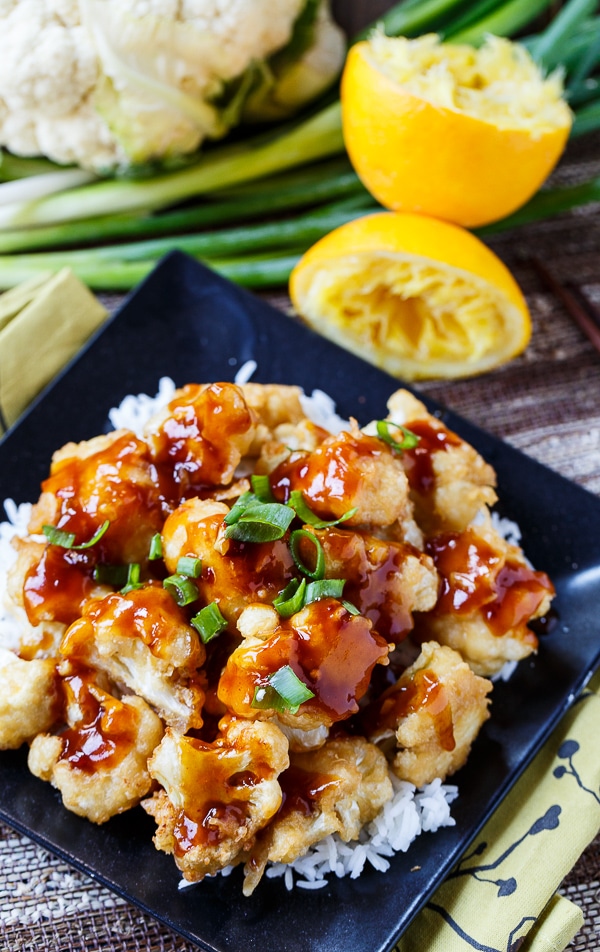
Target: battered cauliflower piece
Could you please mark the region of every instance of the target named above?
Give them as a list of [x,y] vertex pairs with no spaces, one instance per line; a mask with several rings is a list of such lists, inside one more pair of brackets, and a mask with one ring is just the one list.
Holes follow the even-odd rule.
[[249,896],[257,886],[268,862],[290,863],[306,853],[313,844],[332,834],[338,834],[344,842],[357,839],[362,827],[374,818],[393,793],[385,757],[376,746],[359,737],[332,739],[315,752],[292,755],[289,768],[279,777],[283,795],[283,803],[278,813],[258,836],[244,867],[244,895]]
[[242,457],[248,452],[256,432],[255,415],[247,405],[241,389],[233,383],[189,384],[176,392],[172,400],[148,422],[144,434],[156,462],[172,481],[170,496],[175,500],[195,495],[204,488],[225,485],[231,482]]
[[29,527],[30,533],[40,533],[46,523],[75,534],[77,545],[89,541],[107,520],[111,524],[93,547],[82,552],[71,551],[71,559],[80,558],[82,571],[90,573],[95,563],[119,564],[146,563],[152,538],[160,529],[164,518],[163,507],[164,503],[157,471],[145,443],[128,430],[122,429],[77,444],[68,443],[54,454],[49,477],[43,482],[40,500],[33,506]]
[[415,635],[421,639],[434,639],[457,650],[478,674],[490,676],[498,672],[507,661],[520,661],[538,648],[538,638],[529,626],[530,621],[548,614],[555,588],[546,574],[530,568],[520,548],[507,542],[495,529],[489,519],[458,534],[446,534],[429,539],[428,547],[442,580],[439,599],[433,611],[418,617]]
[[386,527],[412,516],[412,507],[408,498],[408,482],[398,455],[383,441],[360,431],[354,422],[352,429],[329,437],[311,453],[294,452],[270,473],[270,480],[274,495],[279,500],[286,501],[291,490],[300,490],[308,507],[322,520],[339,519],[352,509],[357,510],[345,523],[346,527],[355,526]]
[[245,544],[226,539],[224,519],[231,509],[224,503],[193,498],[182,503],[165,521],[162,534],[164,560],[169,572],[175,572],[179,558],[190,555],[202,559],[202,571],[197,583],[201,599],[207,604],[216,602],[224,618],[234,627],[240,614],[249,604],[257,602],[271,603],[295,574],[295,566],[286,537],[270,542]]
[[87,664],[105,673],[116,683],[124,685],[146,700],[169,725],[183,732],[202,725],[202,707],[204,700],[204,681],[200,669],[205,659],[205,650],[196,630],[188,623],[187,616],[161,584],[154,582],[124,594],[115,593],[87,605],[81,617],[67,629],[61,645],[62,656]]
[[79,616],[88,600],[103,597],[110,592],[110,588],[94,581],[93,574],[95,556],[36,541],[30,538],[15,537],[11,543],[17,552],[17,558],[8,572],[7,583],[10,610],[20,623],[21,635],[20,656],[25,658],[58,656],[60,643],[66,627]]
[[30,742],[37,734],[49,730],[57,720],[61,712],[61,701],[55,663],[50,659],[23,660],[9,650],[0,648],[0,750],[17,749],[24,743]]
[[66,809],[100,824],[138,804],[151,789],[152,781],[147,768],[147,759],[163,737],[163,725],[159,718],[140,697],[128,696],[119,700],[101,687],[93,673],[83,668],[70,665],[60,669],[66,671],[63,681],[65,694],[67,728],[60,734],[39,733],[32,741],[28,759],[29,770],[40,779],[51,782],[60,792]]
[[222,732],[212,744],[168,730],[149,762],[150,773],[165,788],[141,805],[156,820],[158,828],[154,840],[157,849],[174,854],[176,864],[188,881],[195,882],[239,861],[242,854],[252,848],[257,832],[267,824],[279,808],[282,798],[278,777],[289,765],[288,746],[285,736],[272,724],[225,718]]
[[413,627],[413,611],[422,612],[432,609],[437,600],[439,579],[431,557],[406,544],[382,540],[367,534],[332,527],[324,530],[313,529],[314,534],[321,543],[325,558],[325,577],[330,578],[345,578],[344,597],[372,622],[375,630],[389,641],[399,642],[405,638]]
[[456,650],[427,641],[413,665],[406,669],[395,685],[387,690],[361,714],[361,723],[369,740],[382,746],[392,756],[392,769],[397,776],[420,787],[438,778],[444,779],[458,770],[465,763],[473,743],[482,725],[489,716],[487,695],[492,689],[491,681],[475,675]]
[[[387,419],[391,422],[406,427],[420,438],[415,448],[402,451],[401,458],[410,486],[410,496],[414,503],[416,520],[426,535],[441,531],[461,531],[473,520],[479,511],[494,504],[497,498],[495,490],[496,479],[494,470],[476,451],[473,447],[447,428],[441,421],[427,411],[426,406],[405,390],[398,390],[392,395],[387,404],[389,412]],[[402,431],[398,430],[397,440],[402,440]],[[395,430],[391,427],[390,435],[395,438]]]
[[[386,664],[389,648],[387,642],[372,629],[371,622],[363,616],[354,614],[334,598],[324,598],[308,605],[287,619],[278,619],[275,610],[271,609],[269,622],[266,608],[262,608],[264,630],[258,634],[253,624],[249,626],[244,612],[240,619],[240,631],[251,631],[229,657],[219,682],[218,697],[235,716],[268,719],[276,715],[281,724],[304,731],[313,731],[346,719],[358,711],[358,703],[367,690],[372,672],[376,664]],[[286,706],[273,699],[274,706],[257,704],[255,695],[269,687],[269,678],[288,665],[313,696],[295,709],[293,705]]]

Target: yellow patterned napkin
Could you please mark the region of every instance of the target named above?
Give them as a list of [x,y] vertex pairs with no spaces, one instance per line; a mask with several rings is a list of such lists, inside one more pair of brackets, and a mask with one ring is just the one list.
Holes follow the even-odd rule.
[[397,946],[398,952],[537,952],[562,952],[583,924],[583,915],[577,906],[555,892],[600,828],[600,676],[598,672],[457,865],[408,929]]
[[29,404],[81,348],[88,338],[105,320],[108,312],[82,282],[67,267],[56,273],[47,273],[0,295],[0,433],[15,422]]

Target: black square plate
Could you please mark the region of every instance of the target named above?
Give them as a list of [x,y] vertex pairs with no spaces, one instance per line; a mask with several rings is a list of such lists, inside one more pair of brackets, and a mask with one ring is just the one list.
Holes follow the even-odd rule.
[[[495,685],[492,718],[485,724],[466,766],[455,778],[460,794],[452,809],[457,825],[417,839],[408,854],[397,854],[385,875],[369,868],[357,880],[335,880],[319,891],[285,890],[282,880],[264,880],[250,899],[242,897],[240,871],[178,891],[179,876],[172,858],[156,851],[151,842],[155,824],[139,808],[98,827],[65,811],[54,789],[28,774],[24,750],[0,754],[0,818],[207,950],[246,952],[383,952],[391,947],[494,810],[600,662],[600,500],[455,415],[443,411],[443,420],[477,448],[497,470],[502,514],[519,522],[524,549],[536,567],[549,573],[556,586],[559,623],[543,640],[537,657],[522,663],[510,681]],[[256,381],[301,385],[308,393],[318,387],[333,396],[339,413],[365,423],[384,414],[387,399],[399,382],[337,347],[183,255],[174,252],[155,271],[0,444],[0,499],[36,500],[53,451],[69,440],[83,440],[108,430],[107,411],[129,393],[155,393],[161,376],[170,375],[177,383],[231,380],[246,359],[257,360]]]

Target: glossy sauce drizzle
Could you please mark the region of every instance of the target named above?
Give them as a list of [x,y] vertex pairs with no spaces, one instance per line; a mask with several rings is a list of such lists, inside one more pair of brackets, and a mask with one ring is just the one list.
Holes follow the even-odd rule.
[[[509,558],[504,561],[504,555],[470,529],[461,534],[445,534],[431,539],[426,546],[442,578],[442,590],[434,612],[441,614],[468,614],[480,610],[491,631],[497,636],[503,636],[508,630],[521,629],[524,636],[527,622],[554,588],[547,575]],[[531,632],[531,640],[536,641],[535,637]]]
[[334,565],[336,572],[345,578],[344,597],[372,622],[374,629],[387,640],[399,643],[406,637],[413,627],[412,615],[399,596],[397,579],[403,563],[409,555],[421,555],[409,544],[389,542],[332,527],[325,532],[319,531],[315,533],[323,545],[327,562]]
[[55,621],[69,625],[80,615],[83,606],[95,585],[92,574],[96,559],[93,551],[79,552],[62,548],[54,545],[48,545],[44,551],[40,560],[26,574],[23,591],[24,606],[29,620],[34,626],[44,621]]
[[267,765],[254,764],[252,770],[236,771],[236,761],[231,749],[187,736],[180,741],[183,767],[187,782],[184,791],[184,806],[177,814],[174,830],[175,855],[179,857],[194,847],[201,846],[213,847],[232,835],[232,831],[242,829],[248,817],[248,799],[251,789],[271,772]]
[[426,420],[416,420],[407,425],[409,430],[420,438],[416,447],[403,451],[402,459],[404,468],[411,488],[424,495],[431,492],[435,485],[435,475],[433,465],[433,460],[436,453],[447,451],[450,447],[463,445],[461,439],[451,431],[447,430],[441,423],[437,426]]
[[238,386],[227,383],[215,383],[209,386],[194,384],[187,384],[169,405],[170,413],[153,439],[154,455],[156,460],[172,479],[172,498],[185,498],[196,493],[204,488],[218,486],[228,477],[232,459],[232,441],[249,431],[253,424],[253,417]]
[[132,749],[136,743],[138,718],[136,710],[103,692],[94,682],[92,673],[81,666],[63,680],[66,708],[76,706],[81,713],[81,719],[73,726],[68,728],[60,735],[63,745],[60,760],[67,761],[74,767],[89,775],[99,769],[114,769]]
[[236,714],[247,715],[255,710],[251,706],[255,689],[265,683],[271,674],[288,664],[316,696],[302,704],[301,712],[309,710],[319,717],[324,717],[332,722],[345,719],[358,710],[357,702],[366,691],[374,664],[387,658],[388,649],[386,641],[372,630],[370,622],[361,615],[352,615],[336,600],[327,598],[313,603],[292,619],[283,621],[274,634],[257,647],[247,648],[242,645],[230,658],[221,679],[217,695]]
[[278,816],[282,817],[294,812],[308,818],[313,813],[319,800],[326,790],[339,785],[339,779],[334,776],[306,770],[297,765],[293,764],[278,777],[283,796],[282,803]]
[[378,699],[366,708],[361,718],[367,736],[371,737],[396,731],[401,721],[414,714],[424,711],[432,718],[439,743],[444,750],[452,751],[455,746],[452,713],[446,689],[433,670],[427,669],[419,669],[408,679],[401,679]]

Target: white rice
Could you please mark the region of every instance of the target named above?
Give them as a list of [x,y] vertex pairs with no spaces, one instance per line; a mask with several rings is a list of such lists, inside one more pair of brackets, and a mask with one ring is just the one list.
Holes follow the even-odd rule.
[[[291,889],[295,886],[308,890],[319,889],[326,885],[329,876],[357,878],[368,864],[383,873],[389,868],[391,855],[398,852],[405,852],[422,832],[434,832],[442,827],[456,824],[450,813],[450,805],[459,793],[456,786],[444,784],[438,779],[419,790],[409,783],[401,781],[391,774],[394,793],[375,819],[362,830],[358,841],[345,843],[336,835],[330,835],[316,844],[292,864],[271,864],[265,873],[268,878],[283,877],[286,888]],[[5,607],[6,600],[7,573],[17,557],[11,541],[16,535],[25,536],[32,505],[27,503],[18,506],[10,499],[4,503],[7,520],[0,523],[0,647],[16,650],[19,643],[19,625]],[[166,376],[159,381],[158,391],[154,397],[143,394],[128,396],[107,414],[113,428],[127,428],[141,436],[145,424],[150,417],[169,402],[175,390],[175,383]],[[333,434],[348,426],[348,422],[337,415],[334,402],[323,391],[315,390],[310,396],[302,395],[303,410],[312,420]],[[248,382],[257,365],[250,360],[241,367],[236,376],[236,383]]]

